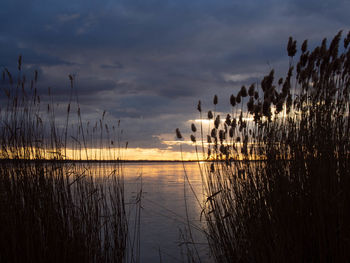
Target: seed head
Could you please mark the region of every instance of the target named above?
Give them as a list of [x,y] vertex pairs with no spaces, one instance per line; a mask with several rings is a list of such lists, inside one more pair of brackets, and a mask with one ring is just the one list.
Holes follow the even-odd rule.
[[214,123],[216,129],[218,129],[220,122],[220,115],[217,115],[217,116]]
[[198,102],[197,109],[200,113],[202,111],[201,106],[201,101],[199,100]]
[[248,90],[248,94],[250,97],[254,96],[255,86],[256,85],[252,84],[251,85]]
[[321,56],[325,55],[327,51],[327,38],[324,38],[322,41],[321,46],[319,52]]
[[241,103],[241,96],[239,92],[236,98],[236,103],[239,103],[237,104]]
[[220,130],[219,133],[219,138],[221,142],[222,143],[225,138],[226,137],[225,132],[224,130]]
[[218,99],[217,95],[214,95],[213,104],[216,105],[218,104]]
[[196,139],[194,135],[191,135],[190,137],[192,142],[194,142],[195,144],[196,140]]
[[307,42],[309,41],[305,40],[304,41],[301,48],[303,54],[304,53],[305,53],[307,49]]
[[213,118],[213,114],[212,111],[208,111],[208,119],[212,119]]
[[335,36],[331,42],[329,49],[330,52],[332,57],[333,57],[333,59],[337,58],[338,54],[339,44],[341,37],[342,31],[339,31],[337,35]]
[[230,102],[233,108],[236,104],[236,99],[234,95],[232,94],[230,98]]
[[216,136],[217,131],[216,128],[213,128],[211,131],[211,137],[216,138],[217,134]]
[[252,113],[254,110],[254,102],[253,97],[250,97],[250,98],[247,104],[247,108],[250,113]]
[[234,134],[234,129],[231,127],[229,131],[229,136],[232,138]]
[[212,143],[211,136],[207,135],[207,140],[208,144]]
[[231,124],[231,118],[230,114],[227,114],[225,122],[228,126]]
[[265,92],[271,89],[272,84],[274,79],[274,70],[272,69],[269,74],[270,75],[266,75],[261,82],[261,86],[263,91]]
[[259,96],[258,92],[256,90],[254,93],[254,99],[257,100],[258,100]]
[[233,118],[231,122],[231,127],[235,128],[237,126],[237,122],[235,118]]
[[349,31],[346,38],[344,40],[344,47],[346,50],[350,42],[350,31]]
[[240,92],[240,93],[242,97],[246,97],[248,94],[247,95],[247,90],[245,86],[242,86]]
[[193,124],[192,122],[191,127],[192,132],[196,132],[197,131],[196,127],[194,123]]
[[293,57],[296,53],[297,49],[296,51],[296,40],[292,40],[294,39],[291,37],[289,37],[289,39],[287,47],[288,56]]
[[180,131],[179,128],[176,128],[176,135],[177,139],[182,139],[182,136]]

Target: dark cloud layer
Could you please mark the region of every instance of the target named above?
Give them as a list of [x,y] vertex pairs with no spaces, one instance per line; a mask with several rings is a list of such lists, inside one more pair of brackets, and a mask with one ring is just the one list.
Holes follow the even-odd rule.
[[213,95],[218,93],[222,111],[229,104],[225,99],[231,93],[237,91],[240,85],[257,81],[273,67],[279,75],[284,73],[288,64],[285,47],[290,34],[300,41],[309,38],[311,45],[320,42],[324,36],[330,38],[340,30],[349,30],[350,20],[348,13],[350,5],[346,0],[330,1],[273,0],[261,1],[256,0],[238,1],[220,0],[214,1],[204,0],[176,1],[152,0],[148,1],[134,0],[73,1],[5,0],[0,8],[0,65],[15,69],[17,57],[21,53],[28,71],[40,70],[40,88],[44,90],[51,85],[56,101],[64,103],[70,94],[68,74],[75,74],[80,103],[88,119],[106,110],[112,118],[124,120],[129,139],[135,146],[150,147],[162,147],[157,135],[173,132],[176,127],[182,127],[188,119],[195,118],[195,103],[200,99],[208,109]]

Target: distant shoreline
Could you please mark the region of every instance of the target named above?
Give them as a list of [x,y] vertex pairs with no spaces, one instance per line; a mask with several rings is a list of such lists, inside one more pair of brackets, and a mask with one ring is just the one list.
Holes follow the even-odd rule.
[[[33,163],[83,163],[184,163],[208,162],[209,163],[215,161],[215,160],[64,160],[42,159],[36,160],[34,159],[0,159],[0,163],[16,163],[20,162]],[[250,162],[254,162],[265,161],[267,160],[250,160]],[[236,162],[241,161],[243,160],[232,160],[229,162]],[[226,162],[223,160],[216,160],[217,163],[218,162]]]
[[54,162],[59,163],[142,163],[157,163],[162,162],[160,163],[170,162],[174,163],[183,162],[211,162],[207,160],[63,160],[43,159],[38,160],[32,159],[0,159],[0,163],[15,162],[22,162],[43,163],[50,163]]

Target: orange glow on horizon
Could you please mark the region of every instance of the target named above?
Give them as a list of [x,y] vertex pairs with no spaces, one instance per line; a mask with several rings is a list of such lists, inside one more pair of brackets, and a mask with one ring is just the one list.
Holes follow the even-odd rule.
[[[130,160],[134,161],[141,160],[148,160],[152,161],[157,160],[166,160],[171,161],[186,160],[184,161],[193,160],[197,160],[197,156],[195,152],[183,152],[170,149],[148,148],[130,148],[126,149],[87,149],[88,160],[117,160],[118,158],[122,160]],[[86,150],[77,150],[67,149],[66,154],[68,159],[78,159],[86,160]]]
[[53,149],[37,149],[33,148],[27,149],[23,148],[16,148],[15,150],[0,152],[0,159],[28,159],[57,160],[123,160],[129,160],[133,161],[144,160],[148,160],[152,161],[157,160],[178,161],[185,160],[185,161],[192,160],[198,160],[197,156],[195,152],[187,152],[178,150],[174,150],[170,147],[166,149],[152,148],[90,148],[84,149],[86,148],[71,149],[73,148],[51,150]]
[[191,152],[184,152],[176,151],[169,149],[147,148],[130,148],[132,149],[127,149],[123,155],[123,159],[126,160],[197,160],[197,157],[195,153]]

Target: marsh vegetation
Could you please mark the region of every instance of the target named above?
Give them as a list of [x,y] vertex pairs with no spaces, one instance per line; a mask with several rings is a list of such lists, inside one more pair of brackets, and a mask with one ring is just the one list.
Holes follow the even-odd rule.
[[[237,94],[233,94],[230,99],[232,109],[225,117],[214,111],[219,101],[215,94],[213,101],[214,109],[209,111],[207,116],[211,126],[207,135],[193,124],[191,139],[196,146],[198,154],[210,162],[202,172],[206,197],[202,213],[209,244],[217,262],[347,262],[350,258],[349,244],[350,236],[350,116],[349,112],[350,100],[350,33],[343,39],[340,31],[328,45],[325,38],[319,46],[308,51],[308,41],[302,42],[299,60],[294,60],[297,50],[297,42],[290,37],[288,44],[289,67],[286,77],[275,80],[274,70],[264,77],[259,85],[253,84],[248,87],[243,86]],[[200,114],[200,119],[204,119],[200,100],[197,108]],[[177,136],[181,138],[181,133],[177,129]]]
[[[36,83],[38,78],[37,71],[29,82],[22,71],[22,58],[19,57],[17,74],[13,75],[5,68],[3,72],[3,84],[1,92],[0,133],[0,262],[139,262],[139,236],[138,225],[139,207],[137,203],[126,206],[124,189],[123,166],[121,162],[115,162],[107,174],[100,174],[104,171],[102,162],[98,174],[89,162],[72,162],[72,158],[81,160],[83,151],[85,161],[89,160],[87,145],[99,142],[100,151],[110,150],[114,139],[120,153],[120,141],[111,137],[103,115],[91,132],[88,125],[83,124],[79,104],[71,95],[67,108],[65,121],[57,122],[55,114],[55,104],[49,90],[48,96],[44,96],[37,91]],[[76,148],[78,154],[69,157],[66,152]],[[135,209],[132,222],[137,222],[130,225],[130,209]],[[115,136],[119,135],[119,122],[117,128],[113,128]],[[74,90],[73,77],[69,76],[72,91]],[[108,135],[108,141],[101,139],[102,135]],[[101,135],[90,136],[88,132]],[[70,113],[75,104],[75,113]]]

